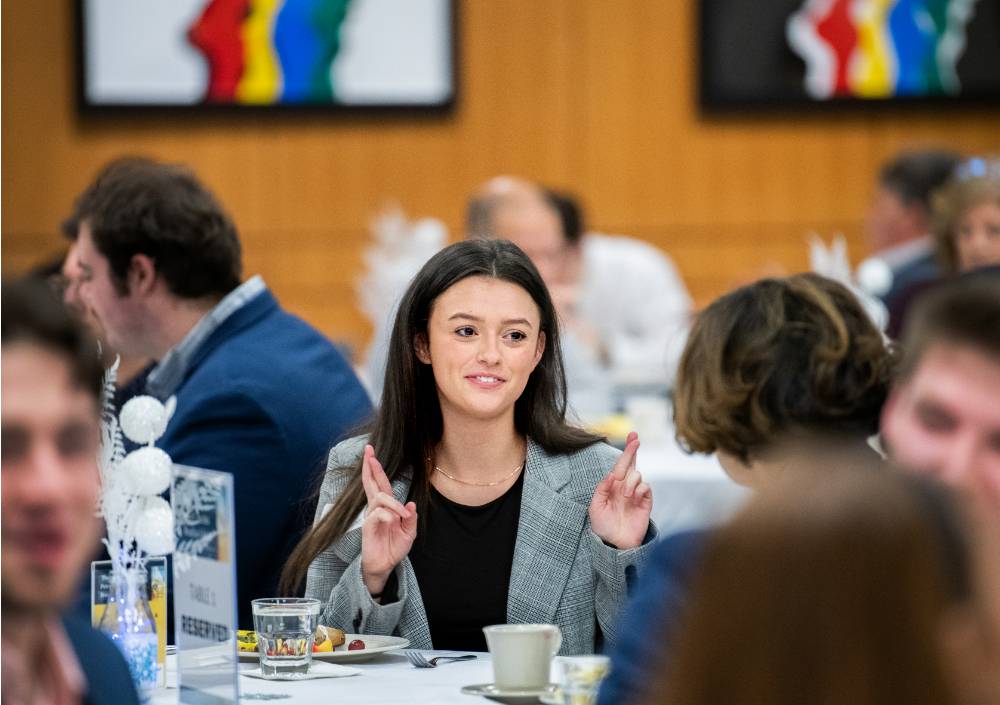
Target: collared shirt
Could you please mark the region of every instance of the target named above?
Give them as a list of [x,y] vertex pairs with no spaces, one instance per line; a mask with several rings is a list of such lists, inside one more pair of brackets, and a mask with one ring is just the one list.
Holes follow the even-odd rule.
[[929,236],[923,236],[885,249],[873,255],[886,262],[892,270],[897,270],[923,256],[933,250],[933,239]]
[[146,392],[164,401],[177,390],[191,366],[192,361],[209,337],[233,314],[267,289],[262,278],[258,275],[248,280],[230,292],[214,307],[200,319],[181,341],[164,356],[149,374],[146,385]]
[[3,645],[3,700],[5,705],[80,705],[87,690],[87,683],[72,646],[60,622],[56,619],[48,619],[41,628],[45,631],[37,663],[31,663],[19,649],[19,645],[10,643],[5,637]]

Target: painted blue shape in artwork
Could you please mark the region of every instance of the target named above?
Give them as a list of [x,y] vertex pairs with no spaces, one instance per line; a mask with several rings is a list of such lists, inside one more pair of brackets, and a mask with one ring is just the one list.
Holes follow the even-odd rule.
[[888,22],[897,60],[897,78],[894,93],[899,96],[925,95],[928,91],[927,78],[925,74],[925,67],[928,59],[934,52],[936,34],[933,22],[923,0],[899,0],[889,13]]
[[274,37],[274,45],[281,65],[283,84],[281,102],[309,102],[315,100],[313,78],[317,63],[323,59],[323,43],[316,33],[313,17],[318,4],[317,0],[285,0],[275,22]]

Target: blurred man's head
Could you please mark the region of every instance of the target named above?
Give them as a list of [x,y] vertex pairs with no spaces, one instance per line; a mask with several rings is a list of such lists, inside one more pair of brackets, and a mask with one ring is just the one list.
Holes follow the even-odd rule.
[[529,256],[549,287],[563,283],[576,248],[564,233],[562,216],[557,206],[542,188],[525,180],[503,176],[488,181],[470,201],[467,208],[467,236],[511,241]]
[[2,449],[2,504],[0,544],[2,551],[2,608],[20,614],[60,608],[72,597],[84,566],[95,548],[99,527],[96,513],[99,484],[97,453],[99,437],[99,399],[102,372],[91,337],[44,282],[28,279],[4,285],[2,295]]
[[141,158],[115,160],[105,167],[77,200],[72,214],[63,226],[65,235],[76,242],[71,252],[81,276],[80,300],[91,309],[112,348],[125,354],[156,357],[165,352],[155,339],[167,325],[159,318],[178,306],[192,305],[209,307],[238,285],[241,277],[241,250],[235,227],[210,192],[186,169]]
[[903,339],[904,356],[900,376],[883,411],[882,426],[883,436],[894,460],[905,467],[934,475],[947,482],[969,486],[1000,501],[1000,280],[980,277],[953,282],[931,292],[920,301],[908,317]]
[[930,227],[931,197],[934,191],[944,185],[959,164],[959,155],[947,151],[929,150],[925,151],[904,152],[883,166],[880,172],[878,185],[867,215],[866,225],[876,251],[889,248],[929,234]]

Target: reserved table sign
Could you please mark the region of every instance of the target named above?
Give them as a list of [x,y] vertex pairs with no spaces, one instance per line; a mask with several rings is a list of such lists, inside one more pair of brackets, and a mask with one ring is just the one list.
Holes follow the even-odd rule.
[[236,705],[239,699],[237,642],[237,613],[233,489],[233,479],[230,474],[174,464],[171,494],[176,545],[173,557],[173,587],[175,636],[177,647],[179,702],[195,705]]

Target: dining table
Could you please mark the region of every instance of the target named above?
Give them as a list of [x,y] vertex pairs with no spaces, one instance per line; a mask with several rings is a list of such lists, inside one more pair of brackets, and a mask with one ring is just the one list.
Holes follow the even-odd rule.
[[652,519],[656,525],[661,539],[683,531],[705,529],[723,522],[745,502],[749,495],[748,490],[734,482],[725,472],[714,454],[690,454],[683,450],[672,436],[665,433],[656,437],[642,436],[635,467],[642,473],[643,480],[650,485],[653,497]]
[[[374,655],[370,660],[342,664],[358,670],[359,674],[345,677],[292,681],[264,680],[243,675],[239,676],[240,702],[270,702],[292,705],[421,705],[474,705],[478,702],[486,705],[491,702],[481,696],[462,694],[462,686],[492,683],[493,679],[490,653],[478,653],[475,660],[443,663],[434,668],[416,668],[400,651]],[[150,701],[152,705],[176,705],[179,701],[175,656],[167,655],[166,686],[155,691]],[[429,658],[444,655],[455,655],[456,652],[426,650],[421,652]],[[249,662],[239,663],[240,672],[257,670],[257,664]]]

